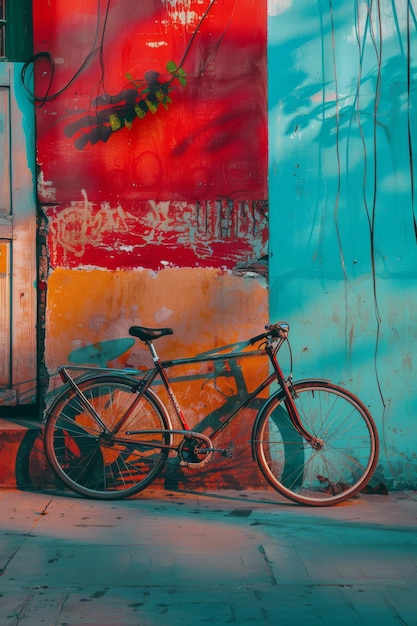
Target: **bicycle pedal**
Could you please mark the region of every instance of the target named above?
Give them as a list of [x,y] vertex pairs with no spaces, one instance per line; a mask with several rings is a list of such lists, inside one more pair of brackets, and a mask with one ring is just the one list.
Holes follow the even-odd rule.
[[199,451],[200,455],[202,453],[208,454],[207,455],[215,453],[227,458],[232,458],[234,454],[234,449],[233,447],[225,448],[217,448],[213,447],[213,448],[204,449],[200,449]]
[[226,458],[233,458],[234,454],[234,448],[232,447],[228,447],[230,448],[224,449],[222,451],[222,456]]

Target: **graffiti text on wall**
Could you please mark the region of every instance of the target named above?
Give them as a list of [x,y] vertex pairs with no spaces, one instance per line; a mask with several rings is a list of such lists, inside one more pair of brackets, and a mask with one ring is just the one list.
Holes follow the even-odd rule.
[[50,221],[49,240],[51,262],[53,266],[73,267],[86,266],[106,267],[110,269],[144,267],[152,269],[159,269],[167,265],[182,265],[231,268],[246,259],[256,259],[265,255],[267,240],[267,207],[265,202],[235,202],[227,200],[194,203],[179,201],[164,202],[150,201],[135,205],[134,212],[123,208],[121,204],[111,205],[107,202],[97,203],[89,201],[86,191],[82,189],[82,200],[71,202],[67,208],[57,207],[47,210]]

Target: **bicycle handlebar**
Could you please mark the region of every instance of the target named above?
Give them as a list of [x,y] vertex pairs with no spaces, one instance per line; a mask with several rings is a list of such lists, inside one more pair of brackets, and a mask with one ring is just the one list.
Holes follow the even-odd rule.
[[286,339],[288,335],[289,331],[289,325],[285,322],[280,322],[275,324],[265,326],[266,332],[256,336],[251,339],[249,343],[253,344],[264,339],[269,339],[273,338]]

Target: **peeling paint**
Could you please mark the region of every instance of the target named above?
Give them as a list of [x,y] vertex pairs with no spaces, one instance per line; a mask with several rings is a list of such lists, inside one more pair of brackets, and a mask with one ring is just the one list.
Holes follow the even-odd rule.
[[43,171],[40,171],[38,176],[37,185],[38,193],[41,200],[45,202],[54,202],[56,199],[56,190],[53,185],[53,182],[49,180],[45,180]]
[[[166,6],[169,20],[172,24],[193,26],[196,25],[201,17],[197,12],[191,9],[191,6],[196,4],[191,0],[163,0]],[[207,4],[210,4],[210,0],[207,0]],[[203,1],[199,3],[203,5]],[[202,10],[206,7],[202,6]]]
[[166,264],[178,265],[182,256],[191,265],[232,267],[245,259],[253,261],[266,253],[268,230],[267,210],[264,203],[202,202],[197,204],[184,202],[150,202],[135,205],[135,211],[124,209],[122,205],[111,206],[109,202],[94,203],[89,201],[86,190],[82,190],[83,200],[71,202],[69,207],[55,207],[46,211],[50,220],[48,240],[52,265],[66,267],[92,266],[112,268],[129,267],[150,267],[155,269]]

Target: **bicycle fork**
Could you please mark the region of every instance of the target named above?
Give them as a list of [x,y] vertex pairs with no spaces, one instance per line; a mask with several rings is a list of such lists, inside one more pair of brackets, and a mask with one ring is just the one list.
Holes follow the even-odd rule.
[[285,400],[284,402],[292,423],[294,427],[309,444],[315,450],[320,450],[324,447],[324,442],[307,431],[304,427],[302,423],[295,403],[296,393],[291,381],[286,379],[278,362],[275,356],[272,344],[267,343],[265,349],[272,363],[279,384],[285,395]]

